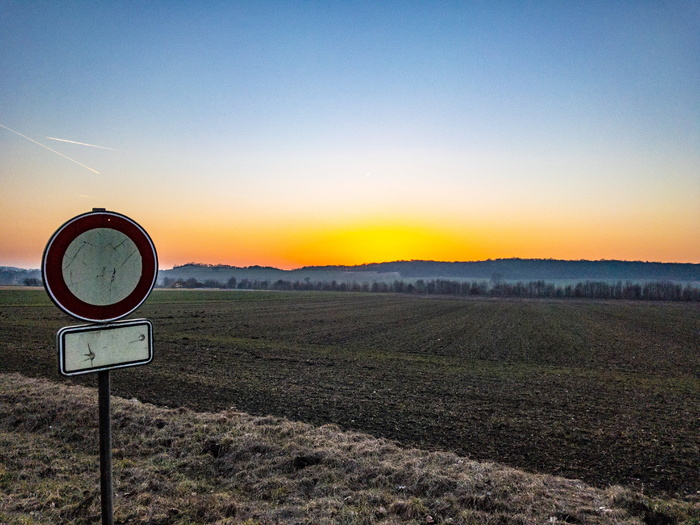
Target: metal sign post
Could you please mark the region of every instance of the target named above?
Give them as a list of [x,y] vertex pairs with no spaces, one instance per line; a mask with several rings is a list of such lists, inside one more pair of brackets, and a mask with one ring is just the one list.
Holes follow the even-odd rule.
[[110,370],[147,364],[153,359],[153,339],[151,322],[145,319],[115,322],[128,315],[142,305],[155,285],[158,270],[156,250],[148,234],[134,221],[123,215],[101,209],[95,209],[68,221],[56,231],[47,244],[42,260],[42,275],[45,288],[52,301],[64,312],[78,319],[96,324],[60,328],[57,334],[59,370],[62,375],[67,376],[98,372],[98,382],[100,477],[102,525],[113,525],[113,500],[110,409]]
[[102,525],[113,525],[113,497],[111,439],[110,402],[110,381],[109,370],[98,371],[98,394],[99,416],[99,444],[100,466],[101,507]]

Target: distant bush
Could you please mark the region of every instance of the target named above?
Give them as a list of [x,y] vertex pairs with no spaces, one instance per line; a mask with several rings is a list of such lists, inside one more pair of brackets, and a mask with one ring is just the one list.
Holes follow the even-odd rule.
[[475,296],[513,298],[570,298],[700,302],[700,288],[688,284],[684,285],[670,282],[650,282],[646,283],[589,281],[581,282],[574,285],[559,285],[541,280],[527,282],[505,283],[498,279],[492,279],[490,283],[486,281],[465,281],[441,279],[409,281],[395,280],[391,283],[377,281],[370,283],[328,281],[294,280],[280,279],[273,281],[242,278],[239,282],[233,276],[225,283],[213,280],[207,280],[202,283],[193,278],[175,280],[165,277],[162,286],[169,288],[217,288],[259,290],[360,292],[430,295]]

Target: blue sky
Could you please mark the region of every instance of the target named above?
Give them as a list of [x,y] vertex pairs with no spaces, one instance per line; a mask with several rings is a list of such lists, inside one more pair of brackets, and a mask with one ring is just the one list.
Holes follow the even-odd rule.
[[[128,214],[151,231],[165,265],[189,262],[294,266],[311,263],[298,248],[305,245],[318,263],[366,262],[379,258],[449,258],[456,260],[503,257],[608,258],[700,262],[700,5],[696,2],[641,2],[154,2],[3,2],[0,6],[0,123],[94,169],[99,175],[4,128],[0,128],[0,263],[36,266],[47,238],[66,219],[97,206]],[[372,251],[388,233],[420,239],[395,253]],[[322,247],[333,234],[349,246],[323,255]],[[108,150],[52,140],[47,136],[113,148]]]

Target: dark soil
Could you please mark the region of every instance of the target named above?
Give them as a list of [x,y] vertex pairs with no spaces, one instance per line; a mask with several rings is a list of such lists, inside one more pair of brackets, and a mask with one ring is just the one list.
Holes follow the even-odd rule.
[[[700,310],[697,304],[639,302],[474,300],[367,294],[234,292],[156,292],[138,313],[154,323],[156,359],[150,365],[111,372],[113,394],[166,406],[188,406],[208,412],[230,407],[255,414],[272,414],[317,424],[332,423],[428,449],[450,450],[475,459],[501,462],[522,469],[580,479],[600,487],[618,483],[655,495],[697,497],[700,485]],[[3,290],[0,299],[0,370],[95,385],[95,375],[69,379],[58,376],[54,333],[62,326],[76,324],[41,297],[30,300]]]

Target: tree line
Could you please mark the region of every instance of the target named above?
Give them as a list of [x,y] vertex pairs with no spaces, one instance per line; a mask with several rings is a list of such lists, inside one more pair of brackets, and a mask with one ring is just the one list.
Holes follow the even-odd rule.
[[644,281],[677,282],[687,282],[700,281],[700,264],[688,263],[666,263],[635,261],[605,260],[592,261],[587,260],[525,259],[511,258],[479,261],[451,262],[414,260],[367,264],[355,266],[335,266],[305,267],[304,269],[336,270],[358,272],[362,271],[385,272],[397,272],[404,278],[417,279],[421,278],[462,279],[488,279],[495,273],[507,276],[508,280],[526,282],[530,281],[554,279],[613,282],[618,280],[636,282]]
[[589,281],[563,285],[540,280],[526,282],[504,283],[495,275],[490,281],[464,281],[440,279],[409,281],[395,280],[391,282],[375,282],[313,281],[308,278],[301,280],[261,280],[244,278],[239,280],[233,277],[224,283],[214,280],[207,280],[201,282],[194,278],[182,279],[164,278],[160,286],[166,288],[184,288],[188,289],[207,288],[253,290],[306,291],[366,292],[373,293],[403,293],[407,294],[528,298],[577,298],[700,302],[700,288],[688,284],[684,285],[664,281],[646,283]]

